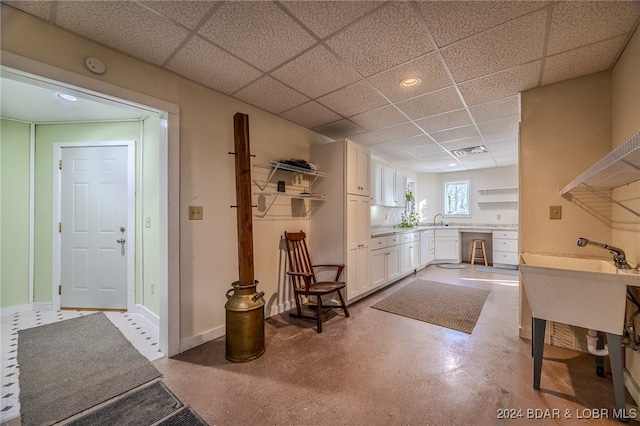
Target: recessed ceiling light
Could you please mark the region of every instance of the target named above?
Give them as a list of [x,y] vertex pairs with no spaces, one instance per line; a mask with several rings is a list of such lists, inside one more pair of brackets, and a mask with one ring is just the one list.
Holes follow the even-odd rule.
[[452,163],[448,164],[449,167],[453,167],[456,166],[456,163]]
[[57,97],[66,101],[72,102],[76,102],[78,99],[78,98],[70,94],[62,92],[57,92],[56,95]]
[[400,85],[403,87],[413,87],[418,85],[421,83],[421,79],[417,77],[411,77],[405,79],[401,81]]

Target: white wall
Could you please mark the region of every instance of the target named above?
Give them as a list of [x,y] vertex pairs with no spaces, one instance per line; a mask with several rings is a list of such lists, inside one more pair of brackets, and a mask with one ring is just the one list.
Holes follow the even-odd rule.
[[460,223],[481,224],[514,225],[518,224],[518,209],[492,208],[482,208],[477,202],[487,199],[478,193],[479,188],[501,188],[518,186],[518,171],[517,166],[504,167],[457,172],[434,174],[418,174],[416,199],[419,211],[424,222],[432,222],[436,214],[443,212],[443,184],[444,180],[469,179],[471,186],[471,217],[459,218],[445,218],[445,222],[452,224]]

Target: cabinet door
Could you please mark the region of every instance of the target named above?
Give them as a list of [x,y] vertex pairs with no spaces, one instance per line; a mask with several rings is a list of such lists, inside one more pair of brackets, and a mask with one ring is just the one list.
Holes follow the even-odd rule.
[[352,142],[347,140],[346,143],[346,177],[347,193],[357,195],[361,195],[370,196],[370,153],[368,149]]
[[435,241],[435,260],[459,260],[459,244],[458,237],[445,236],[441,237],[436,236]]
[[371,289],[376,288],[383,285],[387,283],[387,249],[379,249],[371,251],[371,261],[370,265],[371,269]]
[[399,278],[401,274],[400,265],[400,245],[389,247],[387,249],[387,264],[388,282],[394,281],[395,279]]
[[369,251],[370,233],[370,199],[366,196],[361,196],[347,195],[346,215],[347,257],[346,269],[347,291],[348,299],[351,299],[367,291],[371,287],[370,278],[370,255]]
[[420,250],[419,241],[415,241],[411,243],[410,244],[409,250],[410,256],[409,268],[412,272],[413,271],[419,268],[420,264]]
[[394,205],[398,207],[404,206],[405,202],[405,196],[407,184],[407,180],[406,176],[402,173],[396,170],[394,178]]
[[387,166],[383,166],[382,175],[382,193],[383,205],[388,206],[394,206],[394,182],[395,170]]
[[371,180],[370,189],[371,199],[372,205],[383,205],[383,199],[382,195],[383,187],[383,165],[376,162],[371,162]]
[[410,249],[411,243],[400,244],[400,274],[403,275],[410,271],[410,262],[411,256]]

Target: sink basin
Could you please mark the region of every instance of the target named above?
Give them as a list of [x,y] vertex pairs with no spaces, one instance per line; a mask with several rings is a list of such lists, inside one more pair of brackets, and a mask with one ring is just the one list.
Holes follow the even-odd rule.
[[628,271],[618,270],[611,261],[573,257],[569,256],[522,253],[520,260],[520,268],[523,283],[532,312],[533,317],[615,334],[623,335],[624,326],[627,286],[640,286],[640,274],[636,271]]

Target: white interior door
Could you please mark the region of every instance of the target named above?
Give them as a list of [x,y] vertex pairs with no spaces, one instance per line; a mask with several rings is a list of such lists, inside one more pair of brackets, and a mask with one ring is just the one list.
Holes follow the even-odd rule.
[[128,146],[86,146],[82,147],[64,147],[61,154],[62,166],[60,179],[61,255],[61,308],[127,309],[127,282],[128,234],[133,235],[133,230],[128,230]]

